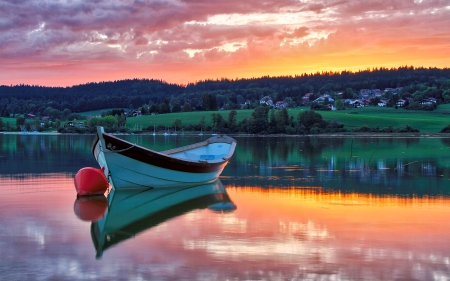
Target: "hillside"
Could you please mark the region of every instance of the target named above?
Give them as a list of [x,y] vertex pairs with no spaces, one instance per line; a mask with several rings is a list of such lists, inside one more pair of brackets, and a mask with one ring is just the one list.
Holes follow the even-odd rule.
[[302,105],[306,94],[311,94],[311,99],[327,93],[333,96],[340,92],[344,98],[356,98],[362,89],[380,89],[402,87],[401,95],[413,97],[433,97],[440,103],[447,102],[445,95],[450,99],[450,69],[401,67],[394,69],[388,69],[382,68],[356,72],[327,72],[280,77],[266,77],[230,80],[226,79],[201,81],[186,85],[170,84],[159,80],[137,79],[96,83],[92,83],[64,88],[60,87],[45,87],[28,85],[0,86],[0,117],[9,117],[15,114],[31,113],[35,115],[61,119],[67,118],[70,113],[76,113],[107,108],[145,108],[149,109],[151,105],[158,105],[165,103],[171,108],[177,107],[184,111],[184,106],[188,105],[189,110],[201,109],[203,104],[203,97],[207,93],[215,98],[219,108],[230,109],[239,109],[241,105],[246,103],[249,108],[255,108],[262,97],[269,96],[275,101],[287,101],[291,107]]

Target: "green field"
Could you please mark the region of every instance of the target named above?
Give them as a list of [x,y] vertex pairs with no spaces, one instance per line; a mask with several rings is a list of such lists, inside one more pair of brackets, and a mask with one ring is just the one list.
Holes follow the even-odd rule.
[[[371,128],[379,127],[381,129],[391,126],[394,128],[408,125],[414,128],[418,128],[422,132],[439,132],[446,126],[450,124],[450,104],[439,105],[435,111],[419,111],[378,107],[369,107],[354,109],[350,109],[335,111],[316,111],[322,115],[325,120],[335,120],[343,124],[346,129],[358,128],[365,125]],[[224,111],[205,111],[183,112],[166,114],[131,117],[127,118],[127,127],[133,129],[137,127],[142,128],[146,128],[156,126],[166,126],[171,127],[175,119],[180,119],[183,126],[198,124],[202,116],[204,116],[206,126],[211,125],[211,115],[220,113],[224,119],[228,119],[229,110]],[[237,110],[237,122],[249,117],[254,110]],[[304,108],[289,109],[288,112],[296,120],[298,114],[305,110],[309,110],[309,106]],[[108,110],[106,109],[80,113],[84,116],[91,116],[99,115],[103,111]],[[9,122],[10,126],[15,126],[16,122],[16,118],[7,118],[1,117],[4,123]]]
[[356,128],[365,125],[371,128],[379,127],[380,129],[391,126],[395,128],[408,125],[414,128],[418,128],[422,132],[438,132],[446,126],[450,124],[450,114],[439,111],[434,112],[418,111],[414,111],[390,108],[372,107],[367,107],[365,108],[355,109],[351,110],[327,112],[320,112],[325,119],[330,120],[336,120],[344,125],[348,129]]
[[12,118],[2,117],[1,118],[4,124],[8,123],[11,125],[9,126],[14,126],[15,128],[16,124],[16,118]]
[[[343,124],[345,128],[349,129],[356,128],[366,125],[371,128],[379,127],[380,129],[391,126],[395,128],[408,125],[414,128],[418,128],[422,132],[439,132],[441,129],[450,124],[450,104],[440,105],[436,111],[415,111],[391,108],[373,107],[369,107],[336,111],[317,111],[327,120],[335,120]],[[134,128],[136,123],[144,128],[151,126],[172,126],[175,119],[181,119],[183,125],[194,124],[198,124],[201,117],[204,116],[206,125],[211,125],[211,114],[216,113],[220,113],[226,120],[230,111],[198,111],[196,112],[185,112],[127,118],[127,128]],[[237,110],[237,122],[249,117],[254,110]],[[303,108],[291,109],[287,112],[294,117],[295,121],[298,114],[305,110],[309,110],[308,106]]]

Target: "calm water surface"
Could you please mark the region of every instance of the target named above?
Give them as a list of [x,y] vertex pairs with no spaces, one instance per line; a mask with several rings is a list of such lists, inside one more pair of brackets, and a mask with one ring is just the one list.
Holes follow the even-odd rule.
[[[0,279],[5,280],[450,280],[450,138],[438,138],[292,137],[235,137],[238,142],[237,151],[217,183],[185,190],[153,191],[140,194],[113,192],[94,200],[77,200],[73,180],[75,173],[84,166],[98,167],[89,149],[94,136],[13,135],[3,134],[0,138]],[[121,136],[131,142],[158,150],[163,150],[200,141],[200,136]]]

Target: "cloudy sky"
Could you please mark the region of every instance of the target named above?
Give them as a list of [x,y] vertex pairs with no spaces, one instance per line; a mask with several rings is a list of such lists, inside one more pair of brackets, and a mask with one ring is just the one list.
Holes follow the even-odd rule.
[[88,0],[0,0],[0,85],[28,84],[50,86],[69,86],[91,82],[108,81],[132,78],[154,78],[173,83],[184,84],[204,79],[257,77],[264,76],[292,75],[322,71],[360,70],[375,67],[397,67],[405,65],[432,67],[450,67],[450,0],[238,0]]

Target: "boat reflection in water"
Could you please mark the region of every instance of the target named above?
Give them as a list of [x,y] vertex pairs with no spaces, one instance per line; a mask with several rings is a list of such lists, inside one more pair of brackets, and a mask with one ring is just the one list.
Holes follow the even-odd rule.
[[173,218],[196,209],[211,208],[211,210],[221,212],[228,212],[237,208],[231,201],[221,181],[218,180],[212,183],[191,187],[192,186],[160,189],[153,189],[142,191],[117,190],[112,188],[108,196],[108,208],[103,217],[97,221],[91,223],[91,235],[96,251],[96,258],[101,258],[105,250],[143,231],[159,224]]

